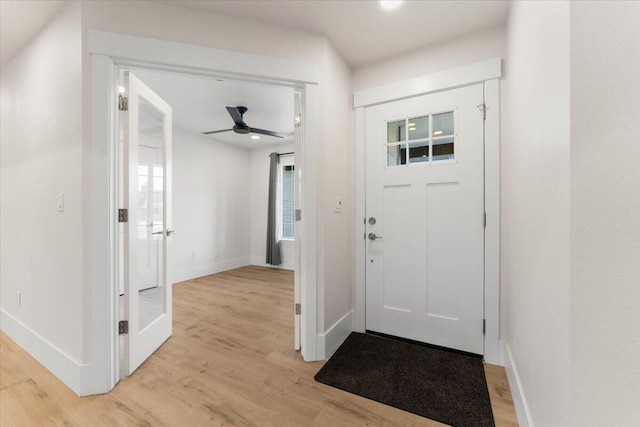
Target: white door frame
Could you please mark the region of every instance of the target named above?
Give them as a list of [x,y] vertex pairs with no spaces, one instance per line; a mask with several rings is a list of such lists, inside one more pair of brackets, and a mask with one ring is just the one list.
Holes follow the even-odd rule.
[[90,321],[87,327],[91,341],[92,362],[87,367],[80,395],[105,393],[112,389],[119,380],[118,364],[117,303],[117,219],[116,178],[117,142],[114,130],[117,93],[117,65],[135,65],[150,68],[160,68],[241,80],[262,82],[292,87],[302,95],[303,125],[300,152],[300,167],[302,178],[301,265],[301,352],[305,361],[317,361],[317,228],[316,183],[317,169],[316,160],[318,125],[318,66],[312,64],[121,34],[91,30],[89,34],[89,52],[91,56],[91,118],[91,252]]
[[365,332],[366,286],[365,278],[366,256],[365,251],[366,240],[358,238],[365,235],[365,191],[366,185],[365,166],[365,109],[370,106],[406,98],[480,83],[484,83],[484,99],[486,114],[484,135],[485,147],[485,211],[487,216],[485,232],[484,305],[486,324],[486,331],[484,339],[484,359],[489,363],[503,365],[500,349],[499,332],[500,321],[499,282],[500,182],[500,125],[499,80],[502,75],[502,66],[500,57],[470,65],[361,91],[354,94],[355,124],[355,176],[356,180],[355,219],[355,232],[356,240],[355,259],[355,331]]

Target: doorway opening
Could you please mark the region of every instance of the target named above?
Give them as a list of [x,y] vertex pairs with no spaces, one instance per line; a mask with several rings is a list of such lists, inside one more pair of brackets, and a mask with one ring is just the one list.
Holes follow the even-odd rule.
[[[301,346],[301,316],[295,305],[300,304],[301,218],[295,211],[301,209],[302,194],[302,109],[304,92],[293,85],[244,80],[227,76],[205,75],[145,66],[121,64],[116,67],[120,100],[115,122],[117,131],[116,188],[119,209],[126,209],[125,220],[117,223],[118,321],[121,326],[118,344],[117,369],[120,378],[132,374],[172,334],[172,284],[251,265],[294,270],[294,300],[290,303],[294,334],[293,345],[297,351]],[[280,254],[277,260],[265,262],[269,226],[275,230],[274,244],[278,246]],[[267,210],[272,204],[275,208],[271,224],[267,223]],[[271,168],[276,181],[270,183]]]

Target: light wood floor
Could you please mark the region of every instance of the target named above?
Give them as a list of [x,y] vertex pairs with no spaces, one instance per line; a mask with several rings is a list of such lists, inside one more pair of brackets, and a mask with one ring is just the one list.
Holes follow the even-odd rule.
[[[297,426],[442,426],[442,424],[314,382],[313,376],[324,363],[305,363],[293,348],[293,323],[292,319],[293,277],[292,272],[256,267],[247,267],[174,285],[174,335],[130,377],[122,379],[112,392],[104,395],[79,398],[5,335],[0,333],[0,423],[1,427],[58,425],[73,426]],[[516,417],[504,368],[486,364],[486,373],[496,426],[516,426]]]

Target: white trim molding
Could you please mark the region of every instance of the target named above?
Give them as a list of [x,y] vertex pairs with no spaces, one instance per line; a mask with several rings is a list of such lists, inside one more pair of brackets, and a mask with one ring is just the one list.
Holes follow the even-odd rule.
[[83,364],[76,361],[54,345],[7,312],[0,308],[0,329],[19,346],[46,368],[61,381],[77,394],[82,395],[87,394],[89,384],[87,384],[88,375],[91,365]]
[[485,229],[485,243],[484,280],[485,288],[484,305],[486,325],[486,331],[484,339],[484,358],[486,362],[502,366],[503,362],[500,353],[500,334],[499,267],[500,233],[500,103],[499,80],[502,75],[502,58],[494,58],[482,62],[361,91],[354,94],[355,124],[355,172],[356,190],[354,227],[356,239],[355,252],[355,295],[354,330],[361,332],[366,331],[366,277],[365,240],[357,238],[365,234],[366,201],[365,197],[366,179],[365,156],[365,118],[366,108],[378,104],[481,83],[484,85],[484,98],[486,113],[484,136],[485,150],[485,211],[487,215],[487,225]]
[[279,269],[295,271],[295,264],[294,260],[285,260],[279,265],[273,265],[266,263],[263,255],[251,255],[250,260],[250,265]]
[[205,264],[191,267],[184,267],[179,269],[171,268],[171,282],[176,283],[213,274],[238,268],[250,265],[251,258],[247,256],[232,259],[219,261],[214,263]]
[[509,348],[505,341],[504,345],[505,363],[505,367],[513,401],[517,416],[519,427],[534,427],[529,408],[517,370]]
[[355,93],[353,101],[354,108],[370,106],[404,98],[470,85],[501,77],[502,73],[502,63],[501,58],[494,58],[477,63],[410,79],[364,90]]
[[89,30],[89,52],[123,60],[142,63],[184,67],[194,70],[200,70],[212,73],[272,80],[280,82],[286,81],[292,83],[318,83],[318,68],[315,64],[206,47],[149,38],[96,30]]
[[486,324],[484,342],[484,358],[488,363],[502,365],[500,354],[500,225],[500,99],[499,78],[484,81],[485,124],[484,135],[485,154],[484,158],[485,202],[486,225],[485,230],[484,289],[484,307]]
[[353,311],[350,311],[333,325],[323,334],[318,334],[318,342],[317,346],[318,356],[320,360],[327,359],[333,355],[333,354],[354,329],[353,320]]

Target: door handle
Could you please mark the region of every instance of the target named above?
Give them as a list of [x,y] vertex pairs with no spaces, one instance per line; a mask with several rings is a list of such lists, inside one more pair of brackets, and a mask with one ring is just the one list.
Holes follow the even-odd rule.
[[[169,230],[166,230],[166,235],[167,237],[172,236],[170,235],[177,233],[173,230],[167,229]],[[163,231],[158,231],[160,232],[156,232],[150,233],[153,235],[161,235],[165,234],[165,232]]]
[[375,233],[371,232],[368,234],[368,238],[371,240],[382,239],[382,236],[377,236]]

